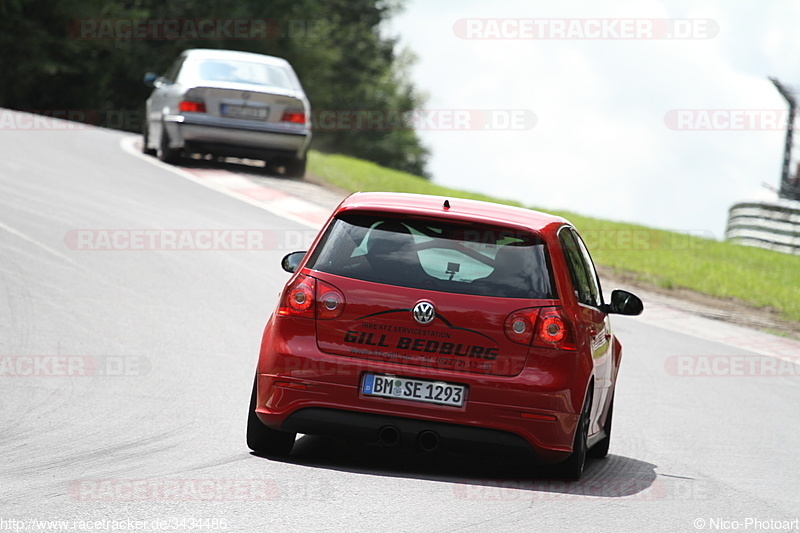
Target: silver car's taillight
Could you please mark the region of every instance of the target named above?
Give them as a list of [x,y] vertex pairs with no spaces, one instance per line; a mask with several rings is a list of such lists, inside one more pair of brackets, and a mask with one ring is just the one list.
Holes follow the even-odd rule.
[[179,104],[178,108],[180,112],[207,113],[205,102],[201,101],[183,100]]

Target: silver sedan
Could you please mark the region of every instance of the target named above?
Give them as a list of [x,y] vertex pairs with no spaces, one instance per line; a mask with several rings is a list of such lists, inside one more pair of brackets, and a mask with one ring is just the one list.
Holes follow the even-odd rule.
[[146,118],[143,134],[143,151],[158,156],[163,162],[176,163],[184,152],[265,160],[269,167],[282,167],[285,175],[299,178],[305,174],[306,156],[311,138],[311,114],[310,105],[298,78],[290,64],[284,59],[258,54],[224,50],[193,49],[184,51],[162,77],[149,72],[144,79],[145,85],[155,88],[146,103]]

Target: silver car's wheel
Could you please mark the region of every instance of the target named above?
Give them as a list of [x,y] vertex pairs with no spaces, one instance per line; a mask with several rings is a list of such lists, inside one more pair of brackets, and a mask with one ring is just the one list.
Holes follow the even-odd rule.
[[284,161],[285,175],[287,177],[297,178],[301,178],[305,176],[306,166],[306,156],[301,159],[288,159]]
[[143,127],[142,137],[142,152],[147,155],[156,155],[157,151],[154,149],[149,147],[149,126],[146,121]]
[[169,137],[165,127],[162,126],[161,137],[157,154],[158,159],[165,163],[174,164],[179,161],[181,153],[180,149],[171,148],[169,144]]

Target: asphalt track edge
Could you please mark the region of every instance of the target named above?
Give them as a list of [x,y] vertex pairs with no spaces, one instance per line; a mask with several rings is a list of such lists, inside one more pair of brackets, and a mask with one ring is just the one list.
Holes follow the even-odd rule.
[[152,156],[147,155],[141,152],[135,144],[139,136],[133,135],[124,137],[120,141],[120,146],[123,151],[142,160],[146,161],[155,166],[198,184],[267,211],[277,216],[285,218],[311,228],[319,229],[319,226],[302,217],[298,216],[291,212],[253,199],[243,194],[238,193],[220,185],[199,178],[187,171],[180,168],[163,162]]

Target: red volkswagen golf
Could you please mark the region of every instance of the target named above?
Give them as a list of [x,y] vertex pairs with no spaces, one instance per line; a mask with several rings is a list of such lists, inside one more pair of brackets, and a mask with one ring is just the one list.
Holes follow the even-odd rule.
[[601,458],[608,453],[615,386],[622,350],[610,327],[609,313],[636,315],[644,309],[640,298],[617,289],[606,304],[591,257],[576,230],[564,219],[534,211],[490,203],[411,194],[357,193],[342,201],[308,251],[286,255],[282,267],[292,274],[264,331],[249,412],[247,439],[250,449],[271,457],[289,454],[298,433],[378,441],[387,446],[415,446],[422,450],[473,450],[506,455],[516,450],[541,463],[560,463],[561,476],[575,480],[581,476],[587,453]]

